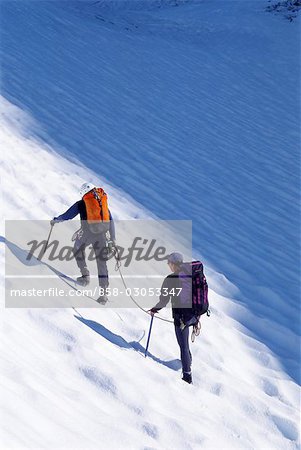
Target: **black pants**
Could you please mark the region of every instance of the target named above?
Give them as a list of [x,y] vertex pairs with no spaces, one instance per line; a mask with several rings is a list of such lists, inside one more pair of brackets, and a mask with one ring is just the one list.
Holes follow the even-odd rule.
[[183,372],[191,372],[192,355],[191,354],[189,347],[189,328],[188,326],[183,329],[178,325],[175,325],[175,332],[178,344],[179,344]]
[[[86,263],[86,258],[85,251],[87,246],[91,244],[94,254],[92,259],[96,259],[97,267],[98,274],[99,286],[106,290],[109,284],[108,275],[107,264],[105,258],[105,254],[104,250],[106,241],[105,233],[95,234],[91,232],[87,231],[81,237],[76,239],[75,241],[73,250],[76,261],[82,275],[87,275],[89,274]],[[89,256],[90,258],[91,251],[89,251]]]

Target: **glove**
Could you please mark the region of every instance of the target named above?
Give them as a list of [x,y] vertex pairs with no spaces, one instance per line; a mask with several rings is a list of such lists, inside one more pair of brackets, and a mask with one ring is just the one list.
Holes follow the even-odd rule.
[[111,253],[113,249],[114,248],[116,247],[116,243],[114,239],[113,241],[112,239],[108,241],[107,244],[108,249],[109,253]]
[[157,308],[153,308],[148,311],[151,315],[153,315],[157,313],[158,313],[159,310]]
[[80,241],[83,235],[83,231],[81,227],[80,229],[76,231],[73,235],[71,239],[72,242],[76,241]]
[[50,221],[50,225],[52,226],[56,225],[54,224],[60,222],[55,218]]

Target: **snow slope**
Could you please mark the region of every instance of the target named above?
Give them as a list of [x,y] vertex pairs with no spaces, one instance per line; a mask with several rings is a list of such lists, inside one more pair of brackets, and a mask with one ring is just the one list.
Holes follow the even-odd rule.
[[[2,2],[3,27],[1,48],[3,108],[1,116],[1,146],[5,151],[1,165],[6,218],[50,218],[76,200],[78,187],[84,179],[101,180],[109,193],[115,217],[142,218],[154,214],[162,218],[193,218],[195,250],[210,264],[209,275],[213,316],[204,322],[201,339],[193,346],[195,386],[183,386],[178,370],[178,351],[171,325],[156,320],[150,351],[152,356],[144,361],[136,350],[144,346],[150,318],[136,310],[103,310],[28,310],[24,311],[6,310],[1,314],[2,346],[1,398],[3,406],[1,448],[275,448],[298,448],[298,390],[295,381],[299,376],[298,268],[298,210],[299,206],[297,68],[296,64],[298,23],[290,24],[263,13],[263,2],[191,2],[177,7],[156,8],[144,1],[131,12],[133,2],[112,3],[68,2]],[[64,191],[52,188],[64,184]],[[192,201],[196,191],[198,202]]]
[[[70,159],[75,158],[127,193],[158,217],[165,219],[193,219],[194,229],[194,247],[210,265],[223,274],[240,289],[236,297],[243,305],[250,305],[262,319],[245,323],[260,340],[264,340],[280,358],[292,377],[299,379],[299,370],[294,362],[298,357],[296,338],[300,324],[290,318],[298,316],[299,294],[299,236],[299,110],[298,21],[291,23],[264,11],[265,1],[189,2],[177,7],[155,8],[157,2],[4,2],[2,6],[3,26],[2,35],[2,90],[8,99],[26,108],[42,126],[41,137]],[[272,341],[266,331],[276,327],[281,337]]]
[[[1,319],[2,343],[1,356],[1,399],[2,405],[1,448],[63,449],[72,448],[170,448],[174,449],[221,448],[297,448],[298,432],[298,392],[296,384],[283,372],[279,363],[268,347],[251,336],[247,329],[231,316],[237,311],[248,318],[248,311],[230,299],[211,290],[212,314],[211,320],[204,320],[202,335],[192,347],[193,355],[194,386],[184,385],[180,378],[178,352],[172,325],[156,320],[154,325],[149,358],[142,358],[140,353],[145,347],[149,318],[139,310],[83,309],[76,311],[69,309],[56,309],[2,310]],[[22,172],[22,183],[10,199],[7,218],[30,217],[24,201],[30,201],[32,192],[37,193],[38,201],[33,213],[37,215],[42,214],[52,186],[59,179],[64,180],[65,190],[71,201],[76,190],[74,172],[80,181],[96,177],[91,172],[65,160],[32,136],[26,115],[17,108],[3,100],[4,112],[1,116],[1,145],[5,150],[5,158],[1,165],[4,176],[4,195],[6,199],[16,186],[11,185],[16,167]],[[213,273],[209,283],[221,290],[231,290],[231,285]],[[120,192],[112,190],[112,197],[117,215],[121,214],[125,205],[118,204]],[[146,214],[133,205],[130,213],[136,217]],[[47,183],[40,169],[41,165],[48,171]],[[65,200],[53,198],[54,205]],[[2,268],[3,264],[3,245],[1,250]]]

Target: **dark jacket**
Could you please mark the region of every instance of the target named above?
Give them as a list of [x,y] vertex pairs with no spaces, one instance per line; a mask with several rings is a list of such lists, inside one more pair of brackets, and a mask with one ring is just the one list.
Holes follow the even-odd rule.
[[[82,199],[74,204],[64,213],[54,218],[54,220],[59,221],[71,220],[79,214],[80,214],[81,221],[85,221],[87,220],[87,214],[85,202]],[[110,211],[109,210],[110,216],[110,225],[109,230],[111,239],[115,241],[115,227],[113,219]]]
[[152,308],[151,312],[156,312],[158,311],[167,305],[169,301],[171,301],[172,307],[172,313],[174,320],[175,325],[179,325],[181,318],[184,323],[189,321],[194,315],[192,308],[182,308],[178,307],[179,301],[180,290],[182,286],[181,282],[179,278],[179,273],[175,272],[166,277],[163,282],[159,299],[159,301],[156,306]]

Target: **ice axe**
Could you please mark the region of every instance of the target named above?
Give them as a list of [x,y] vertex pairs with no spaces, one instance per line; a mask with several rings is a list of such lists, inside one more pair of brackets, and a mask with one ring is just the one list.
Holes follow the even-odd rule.
[[147,343],[145,351],[145,357],[146,359],[147,355],[149,344],[150,338],[152,327],[154,317],[153,313],[152,315],[150,325],[148,336]]
[[42,254],[38,256],[40,257],[36,258],[40,261],[44,255],[47,249],[49,242],[52,232],[54,225],[54,223],[51,223],[51,227],[49,233],[45,246],[44,246]]

